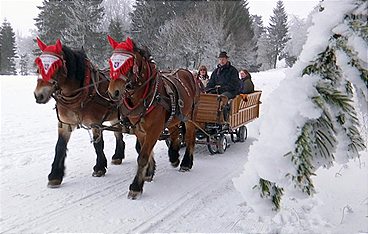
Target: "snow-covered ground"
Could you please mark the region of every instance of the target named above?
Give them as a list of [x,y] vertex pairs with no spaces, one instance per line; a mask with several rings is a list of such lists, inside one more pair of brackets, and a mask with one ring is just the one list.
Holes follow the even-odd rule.
[[[277,215],[260,217],[235,188],[232,181],[240,175],[247,161],[249,149],[258,136],[263,111],[261,105],[261,118],[248,125],[248,140],[244,143],[232,144],[223,155],[210,156],[205,146],[196,146],[194,166],[190,172],[182,173],[170,166],[167,155],[167,148],[164,142],[159,142],[154,149],[157,169],[153,182],[145,184],[143,196],[138,200],[127,200],[127,192],[136,170],[136,153],[134,149],[135,136],[126,135],[126,158],[120,166],[109,165],[107,175],[99,179],[91,176],[96,156],[87,130],[75,130],[68,146],[68,155],[66,159],[66,175],[60,188],[52,189],[46,187],[48,175],[54,155],[54,149],[57,138],[57,123],[53,99],[46,105],[35,104],[33,93],[36,82],[36,77],[21,77],[1,76],[0,80],[1,88],[1,107],[0,206],[0,233],[89,232],[104,233],[179,232],[212,232],[271,233],[368,233],[368,187],[367,152],[362,152],[360,161],[352,161],[345,165],[336,165],[328,170],[322,169],[318,170],[314,179],[317,193],[312,199],[283,201],[290,209],[280,211]],[[285,76],[285,70],[281,69],[252,74],[256,88],[263,91],[261,101],[270,104],[269,95]],[[105,154],[110,160],[114,149],[113,133],[105,132]]]

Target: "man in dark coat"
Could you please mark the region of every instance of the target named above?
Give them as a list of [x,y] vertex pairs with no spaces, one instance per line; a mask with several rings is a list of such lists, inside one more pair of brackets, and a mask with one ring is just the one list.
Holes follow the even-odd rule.
[[216,69],[212,73],[209,81],[205,89],[212,93],[217,93],[216,87],[218,87],[218,92],[226,96],[230,99],[234,98],[235,96],[239,94],[240,89],[241,85],[241,82],[238,76],[238,72],[236,68],[232,66],[229,60],[226,52],[220,52],[219,57],[218,55],[219,63]]

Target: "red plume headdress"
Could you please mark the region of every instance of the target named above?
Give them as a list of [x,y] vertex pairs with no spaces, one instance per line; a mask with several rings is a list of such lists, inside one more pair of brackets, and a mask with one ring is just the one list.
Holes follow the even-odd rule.
[[111,56],[109,60],[110,70],[110,77],[113,79],[118,79],[120,75],[121,74],[126,75],[127,72],[133,67],[134,63],[134,59],[132,54],[134,53],[134,46],[133,42],[129,37],[124,41],[120,43],[116,42],[112,37],[108,36],[108,40],[114,51],[113,55]]
[[59,57],[61,53],[62,49],[62,47],[61,43],[59,39],[57,40],[55,45],[52,45],[48,46],[44,43],[38,38],[37,37],[37,42],[40,49],[41,49],[42,53],[40,56],[35,59],[35,62],[38,67],[43,80],[48,81],[50,80],[55,71],[61,67],[62,67],[63,63],[60,57]]

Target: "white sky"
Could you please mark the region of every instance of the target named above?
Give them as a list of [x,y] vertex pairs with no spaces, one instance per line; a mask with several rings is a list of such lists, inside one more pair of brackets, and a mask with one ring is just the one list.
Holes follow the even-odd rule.
[[[34,23],[36,22],[33,19],[37,17],[39,10],[36,6],[40,6],[42,4],[42,0],[0,0],[0,17],[1,25],[5,17],[9,23],[10,22],[16,34],[19,33],[24,36],[31,34],[29,29],[35,29]],[[318,4],[319,0],[283,0],[285,9],[288,14],[292,14],[297,15],[305,19],[314,6]],[[273,8],[275,8],[277,0],[248,0],[249,4],[248,3],[250,14],[254,14],[261,15],[263,19],[264,24],[268,25],[269,18],[273,13]]]
[[[318,0],[283,0],[284,5],[286,13],[296,15],[302,18],[306,18],[308,15],[313,9],[320,1]],[[248,0],[248,5],[250,14],[254,15],[254,14],[262,16],[263,22],[265,26],[268,26],[269,19],[272,14],[273,16],[273,10],[276,6],[276,4],[277,0]]]

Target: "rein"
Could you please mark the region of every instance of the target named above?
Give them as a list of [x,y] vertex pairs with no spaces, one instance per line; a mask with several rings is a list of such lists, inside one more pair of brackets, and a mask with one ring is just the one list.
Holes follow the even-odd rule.
[[[69,125],[69,129],[71,132],[71,125],[75,125],[73,124],[62,122],[59,116],[58,105],[60,105],[66,108],[71,111],[75,112],[78,118],[77,128],[82,128],[88,130],[95,128],[102,130],[118,131],[119,129],[115,126],[121,124],[118,122],[110,126],[106,126],[102,124],[96,124],[92,126],[85,126],[83,125],[78,113],[79,109],[83,108],[86,104],[96,97],[103,99],[99,103],[104,106],[109,107],[107,113],[103,118],[102,123],[111,114],[113,109],[117,107],[112,100],[102,95],[99,90],[99,84],[108,80],[102,72],[100,72],[93,67],[89,60],[85,59],[85,64],[86,68],[85,73],[84,85],[80,88],[73,90],[72,95],[65,96],[61,93],[62,91],[60,88],[56,90],[52,96],[55,99],[56,103],[55,107],[58,119],[60,124],[64,124]],[[105,79],[100,80],[100,73]],[[95,87],[92,90],[91,87]],[[57,87],[57,81],[56,84]]]
[[89,87],[91,80],[91,72],[90,68],[87,63],[88,62],[90,61],[86,60],[86,66],[84,82],[84,86],[78,89],[73,91],[71,95],[66,96],[61,93],[63,91],[60,89],[58,90],[55,96],[55,100],[62,105],[66,106],[71,109],[75,109],[83,107],[85,102],[88,98],[89,90],[87,87]]
[[[61,93],[63,91],[60,89],[57,90],[55,96],[54,94],[54,99],[62,105],[67,106],[72,109],[83,107],[83,105],[92,99],[95,96],[96,92],[98,96],[107,102],[112,103],[112,100],[102,95],[99,90],[98,84],[108,81],[108,79],[101,73],[105,79],[99,80],[99,76],[100,72],[93,67],[89,60],[85,59],[86,65],[84,84],[83,86],[79,88],[72,91],[71,95],[66,96]],[[89,89],[94,86],[93,90]]]

